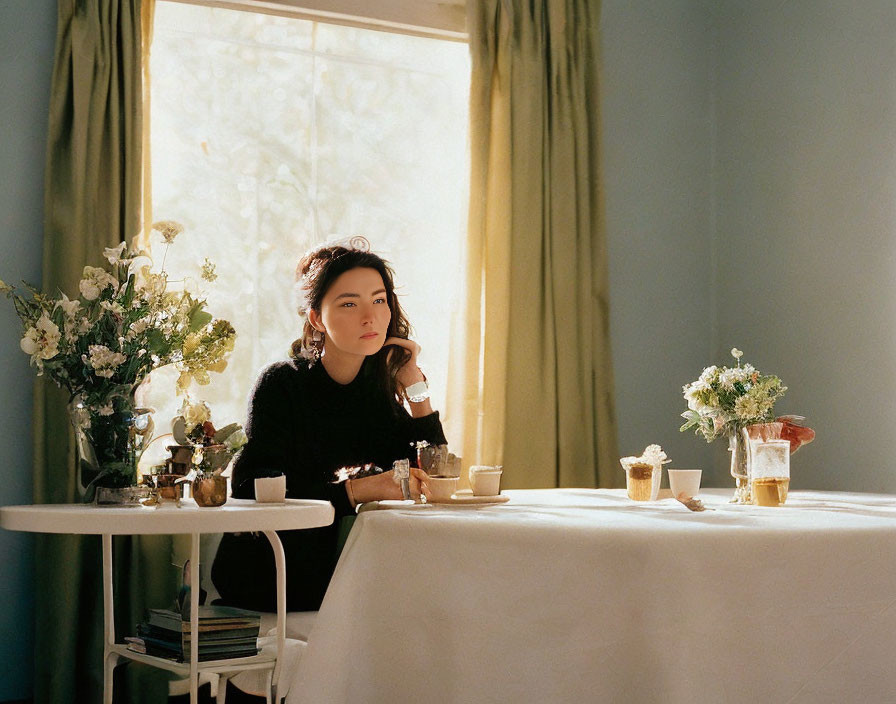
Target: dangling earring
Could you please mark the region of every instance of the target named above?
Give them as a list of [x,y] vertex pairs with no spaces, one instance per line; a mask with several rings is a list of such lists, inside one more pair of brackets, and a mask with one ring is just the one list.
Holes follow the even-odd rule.
[[309,349],[310,354],[309,367],[310,367],[320,359],[324,344],[323,334],[319,331],[315,329],[312,335],[312,343],[310,351]]

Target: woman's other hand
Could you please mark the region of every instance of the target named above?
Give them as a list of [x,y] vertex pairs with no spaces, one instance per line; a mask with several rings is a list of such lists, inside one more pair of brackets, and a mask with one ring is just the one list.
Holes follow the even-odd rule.
[[[417,363],[417,359],[421,348],[419,344],[412,340],[396,337],[388,337],[383,346],[392,345],[403,348],[408,351],[410,355],[406,362],[398,371],[396,377],[403,388],[407,388],[415,383],[426,380]],[[389,352],[391,357],[392,351]]]
[[[361,503],[379,500],[400,499],[404,498],[400,487],[394,478],[394,469],[382,473],[358,479],[351,479],[346,481],[346,491],[353,507]],[[409,487],[412,500],[418,500],[422,493],[428,499],[432,496],[426,481],[428,477],[425,471],[416,467],[409,467]]]

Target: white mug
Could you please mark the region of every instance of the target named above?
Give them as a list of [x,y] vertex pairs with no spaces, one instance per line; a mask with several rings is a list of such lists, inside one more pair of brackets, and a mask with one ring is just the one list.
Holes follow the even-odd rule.
[[284,503],[286,495],[286,478],[284,474],[276,477],[269,477],[255,478],[254,483],[256,501],[260,503]]
[[486,466],[476,465],[469,468],[469,477],[472,494],[476,496],[497,496],[500,492],[500,483],[502,472],[502,466]]

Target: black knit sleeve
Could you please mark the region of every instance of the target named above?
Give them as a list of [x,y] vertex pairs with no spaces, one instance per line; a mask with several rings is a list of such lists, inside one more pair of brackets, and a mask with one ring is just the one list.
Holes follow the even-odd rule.
[[287,495],[291,498],[327,500],[333,504],[337,518],[353,513],[344,486],[331,483],[328,473],[318,465],[320,455],[312,450],[322,442],[320,438],[310,437],[301,409],[309,403],[307,386],[300,377],[302,373],[287,363],[277,363],[264,370],[257,381],[250,398],[246,429],[248,441],[234,464],[232,487],[233,496],[239,498],[254,498],[254,478],[282,474],[287,476]]
[[409,456],[412,463],[416,463],[415,451],[408,449],[414,444],[421,441],[425,441],[432,445],[438,445],[447,444],[438,410],[425,416],[414,418],[402,405],[398,410],[397,414],[400,419],[399,427],[400,443],[406,452],[410,452]]
[[232,495],[237,498],[254,498],[254,481],[256,477],[273,476],[280,473],[287,473],[290,463],[288,439],[290,434],[292,416],[289,412],[289,390],[284,381],[284,368],[280,365],[273,365],[262,372],[251,393],[245,429],[248,441],[235,461],[232,476]]

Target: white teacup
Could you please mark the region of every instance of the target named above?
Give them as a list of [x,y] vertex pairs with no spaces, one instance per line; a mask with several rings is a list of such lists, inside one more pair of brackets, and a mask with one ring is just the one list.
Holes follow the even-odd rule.
[[284,474],[276,477],[255,478],[254,483],[256,501],[262,503],[284,503],[286,495],[286,478]]
[[472,494],[476,496],[497,496],[500,492],[500,481],[503,470],[501,466],[471,466],[469,470],[469,477]]
[[453,476],[435,475],[427,478],[426,483],[430,490],[432,500],[436,502],[442,502],[450,500],[457,488],[459,477]]
[[668,469],[669,483],[673,496],[676,497],[683,493],[692,498],[698,496],[701,480],[702,470],[698,469]]

